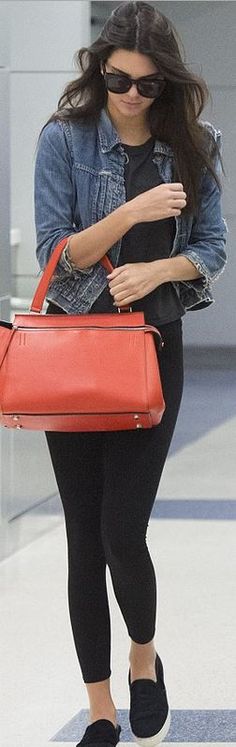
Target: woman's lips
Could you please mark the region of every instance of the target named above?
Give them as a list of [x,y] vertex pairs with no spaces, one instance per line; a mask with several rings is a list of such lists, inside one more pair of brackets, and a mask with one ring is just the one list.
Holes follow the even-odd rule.
[[129,102],[122,100],[122,103],[126,103],[125,104],[132,107],[133,106],[137,106],[141,104],[141,102],[137,102],[135,103],[133,102]]

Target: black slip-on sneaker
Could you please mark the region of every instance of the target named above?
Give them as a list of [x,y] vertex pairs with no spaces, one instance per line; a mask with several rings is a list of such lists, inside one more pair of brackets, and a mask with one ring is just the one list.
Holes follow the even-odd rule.
[[107,719],[99,719],[88,725],[83,736],[81,740],[76,747],[78,747],[81,745],[90,745],[90,747],[114,747],[118,744],[121,728],[119,724],[115,727],[111,721]]
[[150,679],[140,679],[134,680],[131,684],[130,677],[130,670],[129,668],[128,679],[130,691],[130,711],[129,715],[131,728],[137,743],[142,747],[154,747],[160,744],[166,736],[169,730],[170,724],[170,713],[164,681],[163,665],[158,654],[156,653],[155,667],[156,671],[157,683]]

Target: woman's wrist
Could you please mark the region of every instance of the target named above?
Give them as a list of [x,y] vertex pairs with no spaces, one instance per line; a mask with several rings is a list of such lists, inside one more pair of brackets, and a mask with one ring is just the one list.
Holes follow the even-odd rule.
[[180,282],[186,280],[192,280],[201,277],[201,273],[197,269],[191,260],[186,257],[181,255],[175,257],[171,257],[164,259],[156,260],[152,262],[153,272],[157,274],[158,284],[162,283],[171,282]]
[[116,210],[121,212],[120,213],[125,224],[125,228],[126,232],[132,228],[137,222],[137,217],[134,211],[133,211],[131,203],[134,201],[130,200],[121,205],[118,209]]

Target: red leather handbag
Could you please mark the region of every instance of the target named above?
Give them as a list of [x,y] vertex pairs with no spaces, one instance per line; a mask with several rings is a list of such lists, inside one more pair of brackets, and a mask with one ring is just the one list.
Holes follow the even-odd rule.
[[[63,239],[54,250],[40,280],[28,314],[16,314],[13,323],[0,321],[0,424],[7,427],[51,431],[102,431],[150,428],[160,422],[165,408],[154,336],[158,339],[160,349],[163,343],[158,329],[145,323],[144,312],[132,312],[74,315],[60,315],[40,314],[49,284],[67,240]],[[114,269],[106,255],[101,261],[106,269]]]

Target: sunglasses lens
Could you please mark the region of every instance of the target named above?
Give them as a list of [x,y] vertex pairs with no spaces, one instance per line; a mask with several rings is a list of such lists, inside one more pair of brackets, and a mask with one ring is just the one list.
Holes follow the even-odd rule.
[[162,92],[165,86],[165,81],[160,80],[146,81],[143,80],[138,83],[138,90],[140,94],[140,95],[145,96],[151,98],[155,98],[159,96]]
[[117,74],[109,73],[105,73],[104,77],[106,85],[109,91],[116,93],[122,93],[126,92],[130,89],[131,85],[129,78]]

